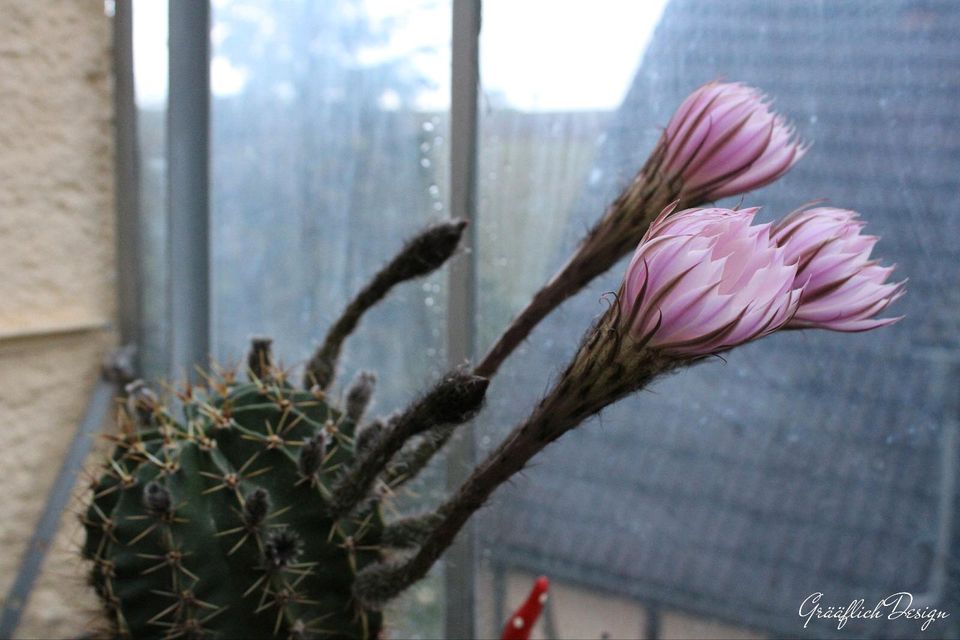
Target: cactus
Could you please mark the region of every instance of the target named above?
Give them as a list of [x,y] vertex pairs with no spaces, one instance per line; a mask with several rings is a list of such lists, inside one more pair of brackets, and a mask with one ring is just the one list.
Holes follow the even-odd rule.
[[82,554],[92,562],[91,581],[103,602],[117,637],[325,637],[374,638],[381,632],[382,615],[353,594],[354,576],[362,569],[385,558],[388,548],[409,546],[402,528],[386,535],[377,483],[389,460],[412,437],[466,421],[482,403],[487,381],[460,370],[448,374],[429,392],[389,420],[376,419],[359,426],[376,384],[374,375],[360,372],[345,394],[343,408],[336,407],[324,389],[331,383],[341,343],[357,324],[361,315],[395,284],[437,269],[453,253],[465,225],[455,222],[436,225],[413,240],[349,306],[308,366],[309,389],[297,389],[271,359],[269,338],[254,338],[247,362],[247,380],[225,370],[204,376],[205,384],[185,387],[168,407],[140,381],[129,385],[113,453],[92,489],[93,497],[82,519],[87,535]]
[[333,519],[323,509],[337,471],[352,464],[355,423],[327,403],[322,394],[306,392],[274,380],[236,384],[230,376],[184,395],[182,420],[177,421],[158,403],[149,420],[120,436],[108,470],[99,481],[86,516],[87,538],[83,553],[93,561],[92,582],[106,604],[118,631],[135,637],[194,636],[215,628],[221,637],[283,637],[311,631],[349,637],[374,637],[381,626],[380,614],[355,606],[350,597],[353,573],[379,557],[383,523],[378,507]]

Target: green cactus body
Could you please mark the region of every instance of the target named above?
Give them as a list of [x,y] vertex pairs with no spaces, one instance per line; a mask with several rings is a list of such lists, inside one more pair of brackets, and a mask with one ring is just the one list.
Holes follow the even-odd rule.
[[298,390],[274,378],[237,385],[228,375],[221,381],[181,394],[182,420],[176,420],[156,401],[131,412],[141,417],[127,423],[102,477],[94,485],[94,498],[84,518],[87,537],[83,552],[93,562],[92,582],[105,603],[117,635],[139,638],[376,637],[381,629],[381,613],[363,608],[352,596],[353,581],[358,570],[382,559],[380,543],[384,525],[378,506],[371,503],[336,519],[330,517],[326,499],[338,473],[352,463],[355,425],[346,415],[328,405],[322,394]]

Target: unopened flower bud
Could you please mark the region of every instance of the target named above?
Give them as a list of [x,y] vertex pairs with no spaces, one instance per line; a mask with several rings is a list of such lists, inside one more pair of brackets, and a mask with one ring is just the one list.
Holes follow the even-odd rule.
[[355,455],[358,457],[368,450],[381,435],[384,428],[383,420],[377,419],[364,426],[358,431],[355,439],[354,448]]
[[797,140],[793,129],[782,116],[772,111],[765,97],[757,89],[738,83],[711,82],[693,92],[680,106],[670,121],[664,133],[666,151],[661,171],[668,181],[679,180],[682,186],[680,196],[684,202],[705,202],[756,189],[770,183],[785,173],[805,154],[806,148]]
[[879,238],[861,234],[864,224],[853,211],[823,207],[796,211],[773,226],[774,240],[786,250],[787,259],[798,263],[797,279],[803,286],[799,307],[787,326],[791,328],[819,328],[849,332],[865,331],[894,323],[902,317],[875,318],[905,293],[905,281],[898,283],[886,282],[894,268],[881,266],[869,256]]
[[151,481],[144,486],[143,495],[143,505],[149,514],[158,517],[166,516],[172,512],[172,500],[170,492],[167,488],[155,481]]
[[421,402],[418,410],[425,419],[421,421],[424,429],[439,424],[461,424],[472,418],[481,409],[489,382],[487,378],[474,375],[462,370],[457,370],[446,375],[427,395]]
[[326,451],[327,436],[321,431],[305,441],[300,449],[298,461],[298,468],[301,474],[305,477],[313,477],[321,468]]
[[652,224],[629,264],[620,293],[621,321],[635,340],[666,353],[681,356],[699,356],[719,352],[761,337],[783,326],[794,314],[800,299],[799,284],[794,284],[798,265],[788,262],[785,251],[770,240],[770,225],[750,225],[757,208],[736,211],[725,209],[692,209],[671,215],[668,209]]
[[251,339],[251,347],[248,357],[248,365],[249,375],[256,380],[264,380],[270,376],[272,365],[272,356],[271,351],[272,339],[267,337],[255,337]]
[[345,410],[348,418],[355,423],[359,423],[371,400],[374,390],[376,382],[376,376],[373,372],[359,371],[353,380],[347,392],[346,402]]
[[127,397],[126,404],[128,413],[137,420],[138,424],[142,426],[148,426],[154,413],[159,405],[159,400],[155,392],[148,388],[143,380],[138,379],[126,385],[125,390]]
[[395,272],[398,281],[410,279],[425,275],[439,268],[452,256],[459,243],[467,224],[467,220],[457,219],[443,221],[431,226],[409,241],[391,265]]
[[250,527],[256,527],[265,519],[269,512],[270,508],[270,502],[269,493],[266,489],[258,487],[246,495],[244,499],[243,512],[244,523]]

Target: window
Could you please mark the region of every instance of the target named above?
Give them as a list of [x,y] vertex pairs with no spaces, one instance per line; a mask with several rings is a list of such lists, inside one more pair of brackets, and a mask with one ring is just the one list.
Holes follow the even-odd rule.
[[[742,199],[770,221],[817,197],[861,212],[870,232],[882,236],[878,250],[911,284],[895,311],[907,318],[890,328],[859,335],[793,331],[738,349],[724,362],[705,362],[609,409],[550,448],[477,517],[476,630],[483,637],[494,635],[536,574],[554,580],[554,595],[538,633],[558,637],[780,636],[801,633],[800,604],[815,591],[835,606],[909,590],[919,606],[955,607],[957,413],[958,327],[958,118],[954,105],[960,71],[960,8],[950,2],[913,0],[782,3],[763,0],[554,3],[489,0],[482,7],[474,233],[476,278],[461,281],[476,301],[474,354],[480,356],[643,163],[674,109],[694,87],[717,77],[750,83],[767,93],[813,148],[783,179]],[[211,137],[211,351],[219,361],[238,361],[253,333],[271,335],[285,364],[301,363],[351,293],[424,221],[449,215],[451,119],[451,39],[472,36],[451,31],[454,2],[221,0],[213,3]],[[402,288],[367,317],[343,359],[343,377],[369,367],[379,373],[376,411],[390,412],[446,367],[448,279],[443,273]],[[530,410],[602,307],[599,297],[619,285],[623,265],[609,271],[543,322],[494,379],[486,411],[472,427],[481,455]],[[167,376],[166,271],[162,94],[139,84],[143,166],[146,370]],[[402,636],[441,637],[445,587],[436,577],[411,591],[396,622]],[[402,510],[436,502],[445,491],[443,467],[437,464]],[[914,626],[855,621],[849,625],[863,635],[911,634]],[[814,619],[809,633],[835,633],[835,621]],[[138,17],[150,16],[157,3],[137,2]]]

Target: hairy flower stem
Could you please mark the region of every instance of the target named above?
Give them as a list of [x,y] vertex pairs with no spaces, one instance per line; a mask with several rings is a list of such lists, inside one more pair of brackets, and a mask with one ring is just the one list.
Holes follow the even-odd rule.
[[[682,186],[678,183],[670,184],[660,178],[659,169],[665,150],[663,139],[644,166],[622,193],[608,208],[606,213],[581,242],[575,253],[559,271],[538,291],[530,302],[510,324],[474,370],[475,375],[491,378],[503,362],[543,319],[557,307],[615,264],[621,258],[633,250],[653,220],[663,209],[680,196]],[[681,200],[680,208],[697,204]]]
[[396,285],[407,280],[423,276],[439,268],[454,254],[467,224],[466,220],[451,220],[432,225],[408,242],[398,254],[384,267],[375,276],[351,301],[338,319],[328,331],[323,342],[308,362],[304,378],[304,386],[308,389],[316,385],[325,390],[333,380],[338,359],[344,341],[355,329],[364,313],[377,303]]
[[407,442],[401,451],[396,454],[390,461],[381,477],[385,484],[391,488],[395,489],[413,480],[427,465],[436,453],[443,448],[455,432],[458,424],[444,424],[432,428]]
[[480,464],[452,497],[429,516],[435,523],[415,554],[403,561],[373,565],[358,575],[355,592],[362,601],[370,606],[379,606],[422,578],[451,543],[464,524],[486,501],[498,487],[524,468],[528,461],[552,442],[607,406],[634,391],[643,388],[656,377],[690,361],[671,359],[620,336],[615,327],[617,310],[612,308],[591,333],[552,391],[542,400],[527,420],[518,425],[500,445]]
[[328,508],[331,517],[340,517],[350,512],[367,496],[377,477],[407,440],[416,435],[439,425],[463,423],[473,417],[481,407],[488,384],[487,380],[459,370],[448,374],[429,392],[389,423],[375,441],[367,447],[334,487]]

